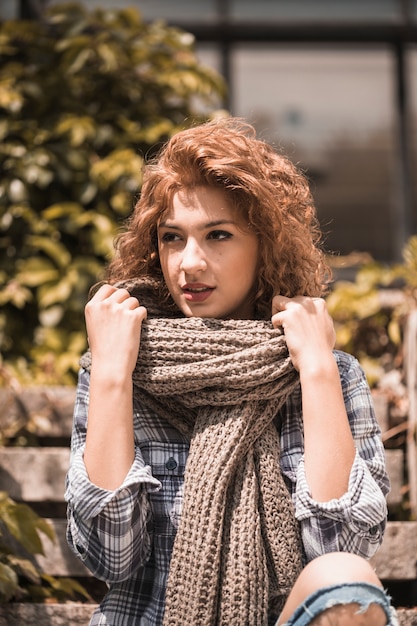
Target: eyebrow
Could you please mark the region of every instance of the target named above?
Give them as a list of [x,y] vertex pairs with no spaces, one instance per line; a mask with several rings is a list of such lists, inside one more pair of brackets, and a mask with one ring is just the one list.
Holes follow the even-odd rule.
[[[231,220],[214,220],[216,221],[209,222],[199,227],[199,230],[203,230],[223,225],[231,225],[236,226],[235,222]],[[167,228],[175,230],[181,230],[181,227],[167,221],[165,222],[160,222],[159,227]]]

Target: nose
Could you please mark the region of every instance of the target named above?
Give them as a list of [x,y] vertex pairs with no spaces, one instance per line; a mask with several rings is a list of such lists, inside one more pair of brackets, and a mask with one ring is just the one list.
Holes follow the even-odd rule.
[[199,244],[194,240],[188,240],[186,244],[183,249],[181,261],[181,268],[185,273],[190,274],[194,272],[203,271],[207,268],[207,264],[205,254],[203,250]]

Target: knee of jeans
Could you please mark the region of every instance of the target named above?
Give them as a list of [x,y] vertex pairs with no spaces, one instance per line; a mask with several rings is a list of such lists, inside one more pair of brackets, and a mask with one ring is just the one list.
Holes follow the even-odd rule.
[[299,605],[290,619],[282,626],[308,626],[314,619],[330,609],[342,605],[355,605],[355,612],[359,614],[364,613],[372,606],[377,605],[385,612],[387,626],[398,626],[398,621],[395,609],[392,607],[389,596],[381,587],[366,583],[347,583],[345,584],[337,584],[320,589],[309,596]]

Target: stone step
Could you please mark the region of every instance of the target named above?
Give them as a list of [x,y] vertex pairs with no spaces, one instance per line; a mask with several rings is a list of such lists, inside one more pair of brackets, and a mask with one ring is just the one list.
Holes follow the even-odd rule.
[[383,541],[381,547],[370,561],[375,569],[378,576],[381,580],[390,580],[395,581],[400,580],[413,580],[417,579],[417,522],[388,522]]
[[8,492],[11,498],[17,501],[32,502],[64,502],[65,480],[70,460],[70,448],[52,447],[2,447],[0,451],[0,481],[1,489]]
[[[65,486],[65,476],[69,466],[70,456],[70,448],[58,447],[1,447],[0,452],[0,480],[1,488],[9,493],[12,498],[19,501],[36,502],[48,501],[53,502],[63,501]],[[391,491],[388,497],[388,506],[396,506],[401,502],[404,479],[403,472],[404,456],[402,450],[386,450],[387,470],[391,480]]]
[[[384,540],[376,555],[370,560],[381,580],[399,581],[413,580],[417,579],[417,522],[388,522]],[[65,536],[66,530],[66,519],[50,519],[49,522],[53,527],[56,537],[56,541],[52,542],[47,538],[43,536],[43,545],[46,556],[36,556],[36,562],[41,570],[55,576],[90,576],[89,572],[73,554],[68,547]]]
[[[71,603],[59,604],[21,604],[0,605],[0,626],[37,626],[86,626],[96,606],[93,604]],[[398,609],[399,626],[417,626],[417,608],[415,609]]]
[[16,430],[16,425],[26,426],[29,431],[36,437],[48,437],[69,438],[71,434],[76,390],[75,386],[55,386],[49,387],[36,386],[19,389],[17,393],[10,387],[0,388],[0,430],[6,436]]

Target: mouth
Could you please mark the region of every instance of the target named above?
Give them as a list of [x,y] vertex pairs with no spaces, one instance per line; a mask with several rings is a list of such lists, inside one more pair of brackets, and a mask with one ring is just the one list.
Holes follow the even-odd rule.
[[204,302],[213,292],[215,288],[205,285],[201,284],[197,284],[191,285],[192,284],[187,284],[182,287],[182,291],[184,295],[186,300],[190,302]]

